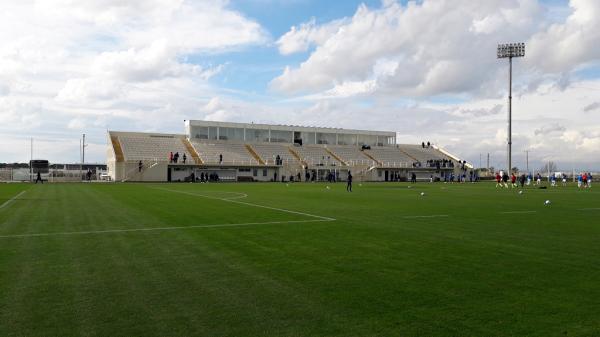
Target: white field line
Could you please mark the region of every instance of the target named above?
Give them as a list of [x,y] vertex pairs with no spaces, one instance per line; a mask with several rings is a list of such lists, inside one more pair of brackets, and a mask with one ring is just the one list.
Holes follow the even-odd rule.
[[600,211],[600,208],[581,208],[583,209],[578,209],[581,211]]
[[10,199],[6,201],[1,205],[0,204],[0,209],[2,209],[7,206],[15,200],[17,199],[27,191],[26,190],[22,191]]
[[313,222],[324,222],[332,220],[318,219],[312,219],[308,220],[298,220],[282,221],[260,222],[238,223],[226,224],[198,225],[184,226],[162,227],[135,228],[123,229],[114,229],[91,231],[54,232],[42,233],[33,233],[4,235],[0,235],[0,238],[16,238],[39,237],[59,236],[82,235],[102,234],[113,233],[139,232],[150,231],[160,231],[179,230],[203,228],[233,227],[237,227],[259,225],[282,224],[304,223]]
[[449,217],[449,215],[416,215],[414,216],[404,216],[402,217],[406,219],[423,218],[428,218],[445,217]]
[[262,205],[225,198],[221,198],[210,196],[194,193],[184,191],[174,190],[162,188],[152,188],[154,189],[166,191],[200,197],[238,204],[267,209],[288,213],[306,216],[326,221],[334,221],[337,219],[318,215],[308,213],[290,210]]
[[538,211],[532,210],[524,210],[520,211],[509,211],[499,212],[502,214],[522,214],[535,213]]

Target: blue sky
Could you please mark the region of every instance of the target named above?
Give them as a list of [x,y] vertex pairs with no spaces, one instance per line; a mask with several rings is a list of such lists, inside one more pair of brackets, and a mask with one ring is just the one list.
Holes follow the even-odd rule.
[[495,58],[496,43],[526,42],[526,57],[514,61],[514,144],[517,164],[523,161],[522,151],[530,149],[530,162],[556,161],[566,166],[600,167],[600,50],[600,2],[595,0],[490,0],[479,2],[468,0],[378,1],[256,0],[131,0],[117,5],[98,0],[74,2],[51,0],[36,3],[6,0],[0,6],[0,103],[0,161],[26,161],[29,137],[36,138],[37,152],[53,161],[77,162],[79,135],[88,134],[90,160],[103,162],[106,145],[106,130],[183,132],[183,119],[195,119],[311,125],[396,131],[401,142],[420,143],[425,137],[470,160],[478,161],[480,153],[490,153],[499,166],[504,159],[507,80],[507,62]]

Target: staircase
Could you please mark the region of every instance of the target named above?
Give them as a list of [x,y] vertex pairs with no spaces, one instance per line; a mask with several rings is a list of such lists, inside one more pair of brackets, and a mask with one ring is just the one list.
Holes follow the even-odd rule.
[[382,164],[381,162],[368,153],[364,151],[362,151],[363,154],[372,160],[378,165],[381,166]]
[[[154,159],[142,161],[142,168],[140,172],[136,162],[136,166],[132,168],[126,172],[125,176],[122,180],[122,182],[125,182],[134,177],[141,178],[146,170],[150,169],[154,167],[160,163],[158,161],[155,157]],[[140,180],[142,179],[137,179]]]
[[334,158],[345,166],[348,166],[348,163],[342,159],[329,149],[326,147],[325,146],[325,150],[330,156],[334,157]]
[[187,138],[183,138],[182,141],[186,148],[188,152],[189,152],[193,159],[196,164],[203,164],[203,162],[198,153],[191,143],[189,141]]
[[303,160],[301,158],[297,152],[291,147],[288,148],[288,149],[291,154],[305,167],[308,167],[307,163]]
[[251,145],[247,144],[245,144],[245,146],[248,151],[254,158],[256,160],[262,165],[266,165],[265,161],[260,157],[252,147]]
[[115,156],[117,162],[123,162],[124,160],[124,155],[118,137],[113,135],[113,136],[109,137],[111,138],[111,142],[114,150]]

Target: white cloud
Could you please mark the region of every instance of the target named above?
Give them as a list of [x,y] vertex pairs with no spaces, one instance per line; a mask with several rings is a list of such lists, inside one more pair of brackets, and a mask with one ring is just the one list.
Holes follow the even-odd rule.
[[[499,87],[495,80],[503,64],[495,58],[496,43],[530,36],[537,30],[543,15],[542,7],[534,0],[520,0],[476,2],[464,0],[441,0],[437,1],[411,2],[404,6],[394,1],[387,1],[379,8],[373,9],[361,5],[352,18],[316,25],[312,21],[297,28],[293,28],[281,38],[279,42],[291,40],[289,50],[303,49],[294,45],[299,45],[304,48],[308,40],[315,44],[315,48],[308,58],[297,67],[289,67],[270,83],[274,89],[289,94],[312,93],[330,90],[338,83],[376,81],[377,93],[420,97],[450,93],[479,92]],[[317,39],[309,39],[310,32],[327,31]],[[381,68],[382,61],[389,66],[382,73]]]
[[600,28],[600,2],[595,0],[570,0],[570,6],[572,11],[565,22],[551,25],[548,29],[535,34],[529,41],[527,62],[546,71],[558,73],[569,71],[590,63],[598,64],[600,59]]
[[[228,1],[194,0],[134,0],[128,1],[104,0],[82,1],[66,0],[30,1],[0,1],[0,88],[0,135],[3,141],[32,136],[48,146],[56,137],[77,138],[83,130],[99,144],[104,143],[106,128],[137,130],[182,131],[181,122],[216,90],[207,83],[208,79],[221,71],[222,65],[202,66],[187,60],[198,55],[220,53],[267,42],[269,37],[260,24],[231,9]],[[3,145],[0,149],[0,161],[9,160],[11,153]],[[103,150],[90,155],[100,162],[105,155]],[[65,152],[51,151],[56,154]]]
[[303,23],[298,27],[292,26],[289,31],[278,39],[277,43],[280,53],[284,55],[307,51],[311,46],[321,44],[331,37],[345,22],[345,20],[335,20],[323,25],[317,26],[315,19],[313,17],[309,22]]

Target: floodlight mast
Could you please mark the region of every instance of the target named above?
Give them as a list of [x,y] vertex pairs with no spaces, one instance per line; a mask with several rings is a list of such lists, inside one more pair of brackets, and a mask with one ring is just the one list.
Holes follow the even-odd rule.
[[497,50],[497,58],[509,58],[509,83],[508,106],[508,115],[507,150],[507,162],[508,168],[507,172],[512,174],[512,158],[511,154],[512,148],[512,57],[525,57],[525,43],[510,43],[508,44],[499,44]]

